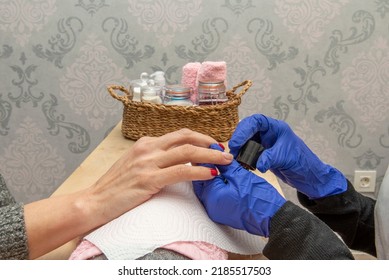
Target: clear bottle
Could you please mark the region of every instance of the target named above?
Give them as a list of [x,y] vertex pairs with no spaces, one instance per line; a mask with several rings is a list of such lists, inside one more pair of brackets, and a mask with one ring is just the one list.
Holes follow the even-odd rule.
[[179,84],[174,84],[176,85],[169,85],[165,86],[164,104],[167,105],[191,106],[196,105],[197,105],[195,101],[194,103],[191,98],[193,93],[193,92],[192,88]]
[[199,81],[198,88],[198,104],[201,105],[213,105],[222,103],[228,101],[228,98],[226,94],[226,88],[224,82],[225,81],[210,81],[202,82],[204,81]]
[[165,75],[166,74],[162,71],[157,71],[153,73],[149,76],[155,81],[155,87],[158,87],[160,92],[161,97],[165,96],[164,95],[164,88],[166,84]]

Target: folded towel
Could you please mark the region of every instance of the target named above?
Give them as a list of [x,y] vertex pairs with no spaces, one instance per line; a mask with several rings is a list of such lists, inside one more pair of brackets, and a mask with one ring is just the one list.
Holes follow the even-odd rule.
[[197,80],[203,82],[219,82],[224,81],[226,86],[227,86],[226,82],[227,74],[227,66],[225,61],[206,61],[202,63],[200,68],[198,72]]
[[182,76],[181,83],[186,86],[194,89],[197,88],[197,83],[198,83],[197,79],[198,71],[200,68],[201,67],[201,63],[199,62],[190,62],[192,63],[188,63],[182,67]]
[[178,241],[166,245],[161,248],[167,249],[181,254],[193,260],[228,260],[228,252],[222,249],[215,245],[206,242],[196,241],[191,242],[187,241]]
[[193,89],[193,93],[191,97],[191,100],[196,103],[197,98],[197,94],[198,80],[197,81],[198,71],[201,66],[201,62],[190,62],[183,66],[182,70],[182,74],[181,83],[187,87],[189,87]]

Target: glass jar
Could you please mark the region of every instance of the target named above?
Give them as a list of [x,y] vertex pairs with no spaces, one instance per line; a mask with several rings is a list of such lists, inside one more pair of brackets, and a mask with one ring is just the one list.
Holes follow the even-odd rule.
[[169,85],[165,86],[164,105],[168,105],[191,106],[196,105],[191,99],[191,97],[193,93],[193,91],[191,87],[187,87],[183,85],[179,84],[174,84],[176,85]]
[[144,72],[140,74],[140,79],[130,81],[130,91],[132,95],[132,100],[135,101],[141,101],[141,93],[142,87],[147,86],[147,82],[149,78],[148,74],[145,72]]
[[147,86],[142,87],[141,92],[141,101],[144,102],[152,103],[157,104],[161,104],[162,102],[161,95],[161,91],[160,87],[157,87],[155,86],[155,82],[153,80],[149,80],[147,84]]
[[201,105],[213,105],[221,103],[228,101],[228,98],[226,94],[226,88],[224,82],[225,81],[206,81],[208,82],[199,81],[198,88],[198,104]]

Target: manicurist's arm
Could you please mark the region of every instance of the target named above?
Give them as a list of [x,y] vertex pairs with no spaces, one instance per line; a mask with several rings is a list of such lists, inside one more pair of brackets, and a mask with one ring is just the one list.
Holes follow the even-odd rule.
[[334,233],[328,226],[315,216],[291,202],[286,202],[284,206],[274,215],[271,221],[269,239],[262,253],[268,258],[273,259],[324,260],[349,260],[354,258],[347,246]]
[[298,192],[298,196],[300,203],[321,220],[325,222],[329,227],[340,235],[349,248],[367,253],[373,256],[377,255],[375,243],[375,227],[374,214],[376,201],[357,192],[349,181],[347,181],[348,186],[346,191],[340,194],[335,195],[319,199],[312,200],[302,193]]
[[[250,233],[270,238],[263,252],[266,257],[272,259],[353,259],[351,252],[347,247],[326,224],[312,214],[284,199],[275,188],[262,178],[243,168],[235,159],[230,165],[217,165],[220,175],[210,180],[194,182],[194,190],[197,196],[204,206],[209,216],[213,221],[239,229],[244,230]],[[220,149],[217,145],[211,145],[211,148]]]
[[262,172],[270,170],[279,178],[298,191],[298,196],[302,205],[340,235],[349,248],[360,250],[375,255],[374,228],[374,211],[375,201],[358,193],[339,170],[321,161],[302,140],[297,136],[286,122],[258,114],[254,114],[240,122],[229,143],[231,152],[235,157],[245,142],[249,139],[260,139],[261,144],[266,148],[257,161],[256,167]]

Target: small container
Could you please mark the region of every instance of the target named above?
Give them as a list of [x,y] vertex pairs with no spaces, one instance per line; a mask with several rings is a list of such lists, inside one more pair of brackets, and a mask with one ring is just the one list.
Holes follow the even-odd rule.
[[237,161],[246,169],[251,170],[255,170],[258,159],[264,150],[264,147],[259,143],[255,141],[251,140],[250,140],[246,142],[246,143],[241,149],[237,157]]
[[174,84],[176,85],[169,85],[165,86],[164,103],[166,105],[192,106],[197,104],[195,103],[197,102],[193,102],[191,98],[193,94],[193,92],[192,88],[179,84]]
[[155,84],[155,86],[159,88],[160,94],[162,98],[164,95],[164,88],[166,84],[165,73],[162,71],[157,71],[153,73],[149,76],[154,80]]
[[153,80],[149,80],[147,85],[142,87],[141,94],[141,101],[155,104],[161,104],[162,102],[160,95],[161,90],[159,86],[155,86],[155,82]]
[[147,86],[149,78],[149,76],[146,72],[142,72],[140,76],[140,79],[130,81],[130,91],[132,94],[132,100],[140,102],[141,100],[141,93],[142,87]]
[[224,82],[225,81],[209,81],[205,82],[203,81],[199,81],[198,88],[198,104],[201,105],[213,105],[223,103],[227,101],[228,101],[228,97],[226,95],[226,88]]

